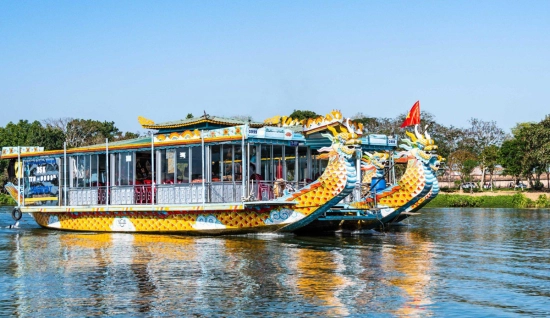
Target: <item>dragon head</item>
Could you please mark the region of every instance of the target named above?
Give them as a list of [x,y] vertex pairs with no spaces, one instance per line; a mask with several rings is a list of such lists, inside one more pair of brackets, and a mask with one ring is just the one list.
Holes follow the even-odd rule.
[[360,138],[361,130],[354,127],[351,122],[349,118],[340,123],[336,127],[328,126],[328,128],[332,134],[322,134],[322,136],[329,138],[332,142],[331,147],[324,147],[318,150],[320,152],[326,152],[335,153],[344,158],[349,159],[353,156],[361,142]]
[[433,171],[437,171],[440,167],[441,163],[444,159],[439,155],[436,154],[438,147],[431,138],[427,131],[427,127],[426,125],[424,135],[418,131],[418,125],[415,125],[415,134],[407,131],[406,133],[409,138],[402,139],[402,144],[399,145],[404,149],[408,156],[414,157],[420,161],[425,165],[430,167]]
[[376,177],[384,177],[384,168],[387,168],[389,165],[389,153],[373,152],[375,153],[364,152],[361,160],[361,164],[362,168],[366,168],[369,166],[374,166],[376,170]]

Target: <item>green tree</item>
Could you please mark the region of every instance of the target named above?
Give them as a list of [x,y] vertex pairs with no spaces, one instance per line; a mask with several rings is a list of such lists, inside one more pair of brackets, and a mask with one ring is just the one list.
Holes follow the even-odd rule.
[[320,116],[316,113],[312,111],[308,110],[295,110],[288,116],[294,119],[302,120],[312,118],[316,118]]
[[513,176],[516,182],[519,182],[520,177],[523,171],[522,160],[523,162],[523,154],[522,148],[518,140],[514,139],[510,139],[504,141],[499,149],[498,162],[502,165],[504,169],[503,173],[510,176]]
[[89,120],[81,119],[74,119],[67,123],[65,136],[68,147],[79,147],[104,143],[106,138],[110,141],[115,141],[120,133],[119,129],[115,126],[114,122],[108,122],[106,121],[102,122],[95,120],[87,119]]
[[550,163],[550,119],[547,115],[540,123],[526,123],[518,124],[514,130],[514,136],[521,148],[522,164],[523,169],[522,174],[525,178],[527,178],[531,186],[537,189],[543,188],[540,180],[543,173],[546,173],[548,180],[548,167]]
[[544,119],[539,123],[540,127],[538,132],[538,137],[541,141],[541,146],[537,149],[537,155],[542,165],[542,169],[545,173],[547,178],[547,184],[550,189],[550,115],[546,115]]
[[471,127],[466,130],[463,140],[463,146],[468,149],[476,155],[479,161],[480,169],[482,174],[481,181],[484,182],[488,167],[488,158],[485,157],[485,148],[492,146],[500,146],[507,135],[502,129],[498,127],[495,121],[484,121],[476,118],[472,118],[469,120]]
[[359,113],[352,117],[355,122],[362,123],[366,132],[370,134],[379,134],[394,135],[399,132],[398,127],[394,119],[386,118],[382,118],[368,117],[362,114],[363,113]]
[[[77,147],[90,145],[104,143],[106,138],[110,141],[114,141],[137,138],[141,135],[139,133],[127,132],[123,132],[118,129],[113,122],[91,120],[77,119],[67,117],[65,118],[47,119],[43,121],[45,127],[53,130],[54,131],[61,132],[68,147]],[[64,146],[62,141],[60,146],[53,149],[60,149]]]
[[[484,149],[481,155],[484,158],[485,162],[485,166],[490,176],[490,184],[491,192],[493,189],[493,178],[495,170],[496,165],[498,164],[499,156],[499,149],[500,148],[495,145],[490,145]],[[485,180],[482,180],[483,184]]]
[[450,154],[448,160],[448,166],[451,172],[458,172],[462,183],[471,181],[471,174],[473,170],[478,163],[477,159],[474,153],[463,149],[459,149]]

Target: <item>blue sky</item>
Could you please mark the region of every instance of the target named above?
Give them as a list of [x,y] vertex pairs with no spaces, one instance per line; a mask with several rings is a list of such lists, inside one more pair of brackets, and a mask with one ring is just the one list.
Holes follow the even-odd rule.
[[507,131],[518,122],[539,121],[550,112],[550,1],[172,1],[1,1],[0,9],[0,127],[11,121],[67,117],[114,121],[122,131],[139,131],[138,115],[160,122],[184,118],[188,113],[224,116],[250,115],[257,121],[276,115],[287,115],[295,109],[305,109],[324,114],[333,109],[340,109],[346,117],[360,113],[376,117],[394,117],[409,110],[416,100],[420,100],[422,110],[431,112],[441,124],[467,127],[471,117],[494,121]]

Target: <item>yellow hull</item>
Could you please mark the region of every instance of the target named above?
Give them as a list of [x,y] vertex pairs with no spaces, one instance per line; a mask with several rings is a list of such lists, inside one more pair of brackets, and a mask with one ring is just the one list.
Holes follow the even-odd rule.
[[197,234],[229,234],[273,232],[291,223],[304,217],[286,207],[277,206],[249,207],[239,210],[213,210],[207,211],[150,209],[146,211],[137,211],[117,209],[120,211],[96,211],[82,212],[76,211],[66,212],[50,211],[44,208],[34,212],[28,211],[40,226],[45,228],[73,231],[111,232],[172,233]]

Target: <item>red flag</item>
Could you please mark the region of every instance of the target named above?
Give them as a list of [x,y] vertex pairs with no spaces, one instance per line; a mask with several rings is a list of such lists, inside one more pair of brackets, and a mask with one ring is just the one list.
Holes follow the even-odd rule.
[[399,128],[403,128],[407,126],[418,124],[420,124],[420,105],[418,100],[412,107],[403,123]]

